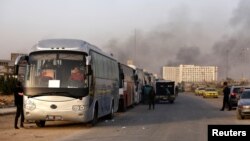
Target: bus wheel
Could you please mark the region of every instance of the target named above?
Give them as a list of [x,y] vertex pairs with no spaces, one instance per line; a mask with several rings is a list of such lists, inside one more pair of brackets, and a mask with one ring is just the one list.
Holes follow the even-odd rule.
[[114,104],[112,103],[110,114],[108,115],[108,119],[113,119],[114,117]]
[[126,112],[127,108],[124,100],[122,100],[122,112]]
[[172,104],[174,103],[174,100],[172,100],[168,101]]
[[39,127],[45,127],[45,122],[47,121],[43,120],[39,120],[41,121],[35,121],[36,125]]
[[97,124],[98,120],[98,110],[97,105],[94,110],[94,115],[92,120],[90,124],[92,125],[90,126],[93,126]]

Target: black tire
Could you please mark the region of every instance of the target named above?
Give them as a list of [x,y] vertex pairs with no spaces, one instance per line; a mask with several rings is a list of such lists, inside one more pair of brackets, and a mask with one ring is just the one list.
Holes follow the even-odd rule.
[[121,112],[126,112],[127,109],[126,108],[125,104],[123,103],[125,103],[123,99],[121,99],[119,100],[119,104],[118,111]]
[[45,127],[46,120],[45,122],[45,120],[41,120],[39,121],[35,121],[35,122],[38,128],[39,127]]
[[92,121],[90,122],[90,126],[92,126],[92,127],[96,125],[98,121],[98,108],[96,104],[94,111],[94,113]]
[[174,100],[172,100],[168,101],[172,104],[174,103]]
[[127,108],[125,104],[124,100],[122,100],[122,110],[121,108],[122,112],[126,112],[127,110]]
[[237,111],[237,119],[241,120],[244,119],[244,116],[241,115],[239,111]]
[[113,119],[114,117],[114,105],[112,101],[112,106],[111,107],[110,114],[106,117],[109,119]]

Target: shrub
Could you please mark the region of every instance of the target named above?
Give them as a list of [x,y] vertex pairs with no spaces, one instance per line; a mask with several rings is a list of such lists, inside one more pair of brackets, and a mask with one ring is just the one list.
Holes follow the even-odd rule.
[[1,76],[0,79],[0,92],[1,90],[2,94],[6,95],[10,95],[14,93],[13,92],[17,79],[13,77],[9,76],[6,77],[6,78],[3,76]]

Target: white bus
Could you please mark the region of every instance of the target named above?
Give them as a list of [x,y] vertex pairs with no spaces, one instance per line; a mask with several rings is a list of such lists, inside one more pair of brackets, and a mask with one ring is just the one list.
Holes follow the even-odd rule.
[[34,121],[38,127],[44,127],[46,121],[64,120],[82,122],[89,122],[93,125],[97,122],[99,117],[107,116],[112,119],[114,114],[118,109],[119,99],[119,78],[118,63],[112,56],[108,55],[96,47],[82,40],[68,39],[48,39],[39,41],[33,48],[29,55],[25,56],[20,56],[16,59],[15,66],[16,74],[18,74],[18,64],[24,60],[28,62],[25,73],[24,86],[24,109],[25,119],[29,121]]

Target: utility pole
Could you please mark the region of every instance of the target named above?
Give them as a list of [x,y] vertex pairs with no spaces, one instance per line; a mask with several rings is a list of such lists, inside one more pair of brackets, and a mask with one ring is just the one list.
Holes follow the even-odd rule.
[[136,30],[135,28],[135,32],[134,35],[135,33],[134,38],[134,64],[136,67],[136,59],[137,55],[136,57],[137,53],[136,55],[137,48],[136,50],[137,46],[137,37],[136,33],[137,35]]
[[[242,58],[242,62],[244,66],[247,65],[247,53],[249,49],[250,48],[245,48],[245,47],[241,49],[241,51],[240,55]],[[246,76],[245,75],[245,71],[246,70],[242,69],[242,80],[244,80]]]
[[226,52],[226,80],[228,78],[228,74],[229,64],[229,49],[227,49]]

